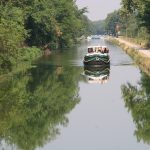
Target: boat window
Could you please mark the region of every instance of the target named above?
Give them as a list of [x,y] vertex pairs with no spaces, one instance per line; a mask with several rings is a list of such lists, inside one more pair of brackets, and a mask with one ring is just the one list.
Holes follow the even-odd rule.
[[88,53],[92,53],[93,52],[93,48],[88,48]]

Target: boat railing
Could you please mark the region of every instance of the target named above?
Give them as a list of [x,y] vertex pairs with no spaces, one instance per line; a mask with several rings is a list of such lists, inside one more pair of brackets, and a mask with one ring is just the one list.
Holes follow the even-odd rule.
[[95,53],[93,52],[99,53],[97,52],[104,53],[109,53],[109,49],[106,47],[89,47],[88,49],[88,53]]

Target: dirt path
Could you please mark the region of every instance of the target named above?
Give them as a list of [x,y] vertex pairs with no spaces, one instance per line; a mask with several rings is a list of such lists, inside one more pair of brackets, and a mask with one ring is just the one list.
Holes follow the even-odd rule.
[[150,48],[149,50],[147,49],[142,48],[141,45],[136,44],[121,38],[114,38],[121,43],[126,45],[131,48],[133,48],[137,50],[143,55],[146,57],[149,57],[150,59]]

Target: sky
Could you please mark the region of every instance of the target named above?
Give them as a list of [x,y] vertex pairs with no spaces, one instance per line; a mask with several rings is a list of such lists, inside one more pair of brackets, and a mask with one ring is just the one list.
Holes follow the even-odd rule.
[[87,7],[88,9],[88,13],[86,14],[90,20],[94,21],[101,20],[105,19],[107,16],[107,14],[113,12],[115,10],[119,9],[121,7],[120,4],[121,0],[76,0],[76,3],[79,8]]

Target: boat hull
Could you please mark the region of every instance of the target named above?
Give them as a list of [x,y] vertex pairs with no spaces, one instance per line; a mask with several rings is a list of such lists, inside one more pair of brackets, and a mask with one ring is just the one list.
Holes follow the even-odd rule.
[[110,64],[110,60],[109,55],[103,56],[99,55],[96,55],[92,56],[85,56],[84,58],[84,62],[83,60],[84,65],[98,66],[103,65],[109,65]]

